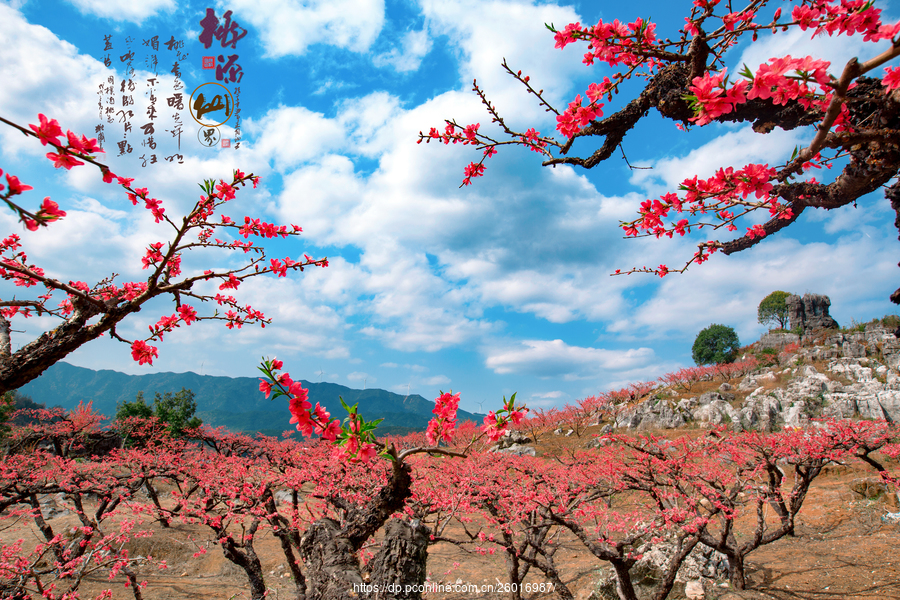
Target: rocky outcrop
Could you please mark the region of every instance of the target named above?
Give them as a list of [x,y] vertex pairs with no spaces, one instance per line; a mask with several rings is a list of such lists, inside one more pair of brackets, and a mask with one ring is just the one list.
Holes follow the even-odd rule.
[[499,440],[497,444],[491,447],[490,451],[495,452],[502,452],[521,456],[525,455],[532,456],[536,455],[535,447],[524,445],[532,442],[532,439],[523,433],[511,430],[507,430]]
[[[616,418],[614,426],[635,429],[674,429],[692,422],[704,427],[727,426],[735,431],[750,430],[772,431],[785,427],[804,427],[820,417],[883,419],[900,422],[900,344],[892,333],[881,327],[870,327],[864,331],[847,334],[837,332],[821,340],[825,345],[801,348],[789,356],[782,356],[783,367],[768,367],[746,375],[734,388],[726,382],[716,391],[707,392],[699,396],[674,400],[665,399],[659,394],[633,406],[622,408]],[[822,373],[810,364],[798,366],[798,362],[828,361]]]
[[800,342],[800,337],[795,333],[767,333],[762,336],[756,344],[757,349],[760,350],[771,348],[778,350],[780,350],[791,344],[795,344]]
[[691,419],[690,413],[678,406],[673,406],[670,401],[652,397],[634,406],[623,409],[616,417],[615,426],[642,430],[651,429],[671,429],[683,426]]
[[791,329],[800,329],[805,334],[825,329],[838,328],[838,324],[829,314],[830,299],[826,295],[812,294],[805,294],[802,298],[796,295],[788,296],[785,301],[787,305]]
[[[675,585],[669,596],[671,598],[688,598],[694,600],[716,597],[713,591],[717,583],[728,581],[728,564],[726,556],[704,545],[697,545],[685,559],[678,571],[675,580]],[[657,586],[675,550],[674,543],[657,543],[649,546],[641,553],[641,557],[631,570],[634,585],[639,597],[643,598]],[[616,578],[612,569],[607,569],[589,596],[589,600],[620,600],[616,589]]]

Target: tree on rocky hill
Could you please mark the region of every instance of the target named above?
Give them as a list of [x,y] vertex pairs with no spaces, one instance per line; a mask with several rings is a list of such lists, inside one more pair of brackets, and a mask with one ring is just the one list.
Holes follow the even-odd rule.
[[763,299],[758,307],[758,322],[761,324],[773,324],[777,323],[780,329],[784,329],[788,322],[789,314],[786,300],[790,293],[782,291],[774,291]]
[[698,333],[692,348],[692,356],[695,363],[699,365],[729,363],[735,360],[740,344],[737,334],[733,328],[719,324],[712,324]]

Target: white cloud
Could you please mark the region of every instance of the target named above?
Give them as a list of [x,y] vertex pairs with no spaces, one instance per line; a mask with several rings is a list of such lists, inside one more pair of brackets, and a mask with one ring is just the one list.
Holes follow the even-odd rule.
[[423,58],[427,55],[433,45],[426,29],[419,31],[409,31],[401,38],[399,48],[395,47],[389,52],[374,56],[372,60],[375,67],[391,67],[400,73],[418,70]]
[[567,51],[555,51],[553,37],[544,27],[544,23],[566,23],[580,21],[579,17],[571,8],[527,2],[465,0],[451,3],[438,0],[422,0],[422,7],[433,36],[446,34],[459,49],[461,56],[460,81],[468,90],[474,78],[487,91],[492,102],[504,108],[502,113],[517,122],[547,120],[547,116],[522,86],[505,72],[500,66],[504,58],[513,69],[522,69],[538,87],[546,91],[548,99],[555,104],[571,100],[568,96],[574,79],[593,75],[581,62],[581,53],[571,48]]
[[[4,117],[27,127],[27,123],[38,123],[37,114],[44,113],[50,118],[63,119],[61,128],[84,132],[92,131],[97,118],[97,97],[94,91],[107,72],[102,63],[90,57],[81,55],[76,47],[61,39],[44,27],[28,23],[19,12],[0,3],[0,39],[4,40],[0,48],[0,103]],[[45,153],[44,147],[27,138],[17,131],[4,125],[0,131],[5,152],[24,152],[33,155]]]
[[554,340],[526,340],[511,346],[486,349],[485,365],[499,374],[527,373],[541,377],[560,377],[569,380],[596,377],[609,370],[623,371],[638,368],[654,358],[654,351],[649,348],[641,348],[625,350],[610,350],[588,347],[571,346],[559,339]]
[[561,391],[550,391],[552,392],[538,393],[532,393],[530,397],[537,398],[550,399],[554,399],[561,398],[567,394]]
[[82,199],[75,199],[71,202],[75,207],[87,212],[93,213],[107,219],[122,219],[128,217],[128,212],[109,208],[102,204],[97,200],[93,198],[84,198]]
[[422,381],[423,384],[431,386],[440,385],[445,385],[451,382],[451,379],[446,376],[442,375],[432,377],[428,378]]
[[416,372],[424,372],[428,371],[428,368],[424,366],[415,364],[410,364],[398,365],[397,363],[390,362],[379,365],[382,367],[389,368],[402,368],[410,370]]
[[319,158],[328,151],[342,146],[344,141],[344,129],[336,120],[326,118],[320,113],[315,113],[302,107],[281,107],[271,110],[259,121],[247,119],[245,128],[256,137],[256,142],[252,145],[253,151],[266,161],[274,160],[275,168],[282,171],[308,161]]
[[229,8],[251,24],[260,32],[266,55],[271,58],[304,54],[310,45],[321,43],[358,52],[367,51],[380,33],[384,23],[385,0],[230,0],[216,3],[224,10]]
[[144,0],[137,2],[130,0],[66,0],[83,13],[116,21],[127,21],[138,23],[160,12],[172,12],[176,5],[175,0]]

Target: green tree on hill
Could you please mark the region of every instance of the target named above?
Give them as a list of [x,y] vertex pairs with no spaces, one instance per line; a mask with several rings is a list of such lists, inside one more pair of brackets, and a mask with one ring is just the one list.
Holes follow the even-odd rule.
[[778,323],[779,329],[784,329],[788,322],[788,308],[786,304],[786,298],[792,294],[782,291],[774,291],[763,299],[758,307],[758,322],[761,324],[773,324]]
[[728,363],[733,362],[736,357],[740,344],[737,334],[732,327],[719,324],[713,324],[702,330],[697,336],[692,348],[692,356],[695,363],[699,365]]
[[144,398],[143,392],[138,392],[134,401],[125,402],[117,406],[115,420],[120,422],[132,417],[139,417],[144,418],[155,417],[166,424],[170,434],[177,437],[183,435],[185,430],[198,427],[203,423],[200,419],[194,416],[197,408],[194,391],[183,387],[178,393],[167,392],[163,395],[157,392],[152,406],[148,405]]

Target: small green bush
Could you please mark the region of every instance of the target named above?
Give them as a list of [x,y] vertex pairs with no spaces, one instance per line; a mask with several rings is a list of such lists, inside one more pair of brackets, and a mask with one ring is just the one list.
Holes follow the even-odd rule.
[[717,324],[712,324],[698,333],[692,348],[692,357],[697,365],[730,363],[734,361],[740,347],[738,336],[733,328],[725,325]]

